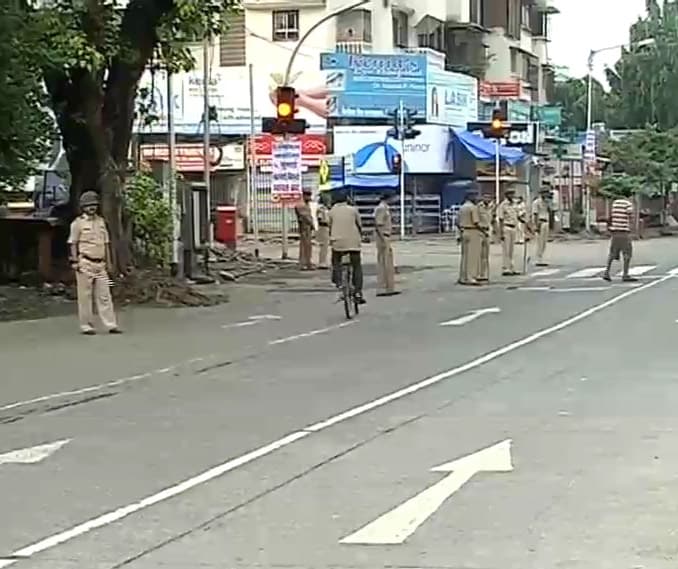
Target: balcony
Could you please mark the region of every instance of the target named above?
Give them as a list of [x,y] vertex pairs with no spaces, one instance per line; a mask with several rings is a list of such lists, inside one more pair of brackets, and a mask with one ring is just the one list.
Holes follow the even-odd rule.
[[266,10],[264,9],[280,10],[312,8],[321,8],[326,6],[326,0],[295,0],[291,3],[290,0],[242,0],[242,6],[244,9],[257,10]]
[[475,25],[449,21],[445,33],[445,45],[446,63],[445,68],[450,71],[454,71],[472,75],[481,80],[484,78],[489,62],[488,47],[485,43],[485,29]]
[[355,55],[368,54],[372,53],[372,43],[358,40],[349,40],[347,41],[337,41],[335,45],[335,51],[337,52],[354,54]]

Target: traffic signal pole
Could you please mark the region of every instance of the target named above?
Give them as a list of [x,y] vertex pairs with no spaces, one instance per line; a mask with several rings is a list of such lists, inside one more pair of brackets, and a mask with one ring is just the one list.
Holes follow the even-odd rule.
[[500,150],[500,139],[495,137],[495,202],[498,207],[501,197],[500,166],[501,161]]
[[401,144],[400,150],[401,154],[399,177],[400,195],[400,234],[401,240],[405,240],[405,227],[406,223],[405,210],[405,111],[403,101],[400,99],[398,116],[399,126],[398,130]]

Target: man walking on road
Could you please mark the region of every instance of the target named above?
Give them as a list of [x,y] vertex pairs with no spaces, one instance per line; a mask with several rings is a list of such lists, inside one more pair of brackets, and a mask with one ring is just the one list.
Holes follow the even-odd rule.
[[489,282],[489,276],[490,236],[492,223],[493,209],[490,197],[486,195],[482,198],[482,202],[478,206],[480,223],[479,224],[483,233],[481,237],[480,264],[478,281],[482,282]]
[[390,195],[384,194],[374,212],[375,234],[375,238],[377,250],[377,296],[392,296],[396,294],[395,287],[395,273],[393,253],[391,242],[392,228],[392,223],[391,214],[389,206]]
[[458,220],[459,228],[461,232],[461,254],[459,276],[458,284],[473,286],[478,285],[481,259],[481,247],[483,231],[481,231],[479,210],[477,205],[478,195],[476,187],[472,186],[467,190],[466,199],[459,211]]
[[341,284],[342,258],[345,254],[349,254],[353,275],[353,282],[356,298],[361,305],[365,303],[362,291],[363,287],[363,276],[361,259],[362,227],[359,211],[354,206],[347,204],[347,196],[343,191],[335,195],[335,202],[329,213],[330,242],[332,249],[332,282],[339,288]]
[[312,270],[312,239],[314,228],[314,223],[310,205],[311,197],[311,191],[307,189],[303,189],[303,200],[295,206],[295,211],[297,219],[299,231],[299,268],[302,270]]
[[549,237],[550,219],[550,200],[551,192],[550,188],[545,186],[541,190],[540,195],[532,202],[532,212],[537,244],[536,258],[537,256],[536,266],[546,266],[549,264],[543,261]]
[[318,242],[318,268],[323,269],[328,269],[329,239],[329,210],[327,204],[328,196],[327,192],[320,192],[318,206],[316,215],[318,226],[316,237]]
[[634,282],[638,280],[631,276],[629,272],[633,249],[631,232],[632,220],[634,211],[632,202],[625,196],[621,196],[613,201],[611,209],[611,215],[609,224],[609,228],[611,235],[609,253],[606,268],[603,279],[609,282],[611,278],[610,272],[613,261],[618,260],[622,255],[623,265],[622,280],[626,282]]
[[499,232],[502,243],[503,261],[503,269],[502,274],[505,276],[511,276],[519,274],[515,271],[514,264],[514,252],[517,227],[520,220],[518,209],[514,202],[515,189],[510,187],[505,190],[505,195],[504,199],[499,205],[497,209],[497,218],[499,225]]
[[117,323],[109,286],[109,274],[112,270],[110,240],[105,221],[98,213],[99,201],[98,193],[86,190],[80,197],[80,207],[84,213],[71,224],[69,240],[71,263],[76,275],[79,320],[81,332],[86,335],[94,335],[93,319],[93,304],[95,304],[100,319],[110,334],[120,333]]

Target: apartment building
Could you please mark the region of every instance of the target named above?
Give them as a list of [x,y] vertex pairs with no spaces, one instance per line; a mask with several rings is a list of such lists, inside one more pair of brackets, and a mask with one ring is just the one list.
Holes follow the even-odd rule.
[[[318,55],[324,51],[342,51],[354,53],[386,53],[419,51],[427,54],[430,63],[448,70],[469,73],[486,82],[485,93],[489,98],[506,97],[542,104],[551,99],[554,81],[554,70],[548,59],[549,29],[552,15],[558,13],[549,0],[373,0],[361,7],[329,20],[311,34],[300,49],[295,69],[317,69]],[[284,68],[296,43],[313,24],[330,13],[347,4],[349,0],[243,0],[244,13],[233,20],[230,31],[220,40],[220,66],[241,66],[247,63],[270,68]]]

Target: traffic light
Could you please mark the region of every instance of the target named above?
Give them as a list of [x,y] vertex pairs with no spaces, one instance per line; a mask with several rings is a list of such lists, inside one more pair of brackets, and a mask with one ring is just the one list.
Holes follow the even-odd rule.
[[294,118],[297,112],[296,103],[297,95],[294,87],[285,86],[281,86],[276,89],[276,118],[262,118],[262,128],[263,132],[275,134],[304,134],[306,130],[307,125],[305,120]]
[[400,154],[398,153],[393,156],[392,170],[394,174],[400,174],[402,169],[402,158]]
[[392,111],[387,112],[387,114],[392,120],[393,128],[389,129],[387,135],[392,138],[400,140],[403,139],[407,140],[415,138],[421,134],[421,131],[414,128],[417,111],[413,109],[404,108],[402,118],[400,115],[400,109],[397,108]]
[[496,139],[505,138],[507,130],[506,119],[504,112],[498,108],[493,110],[492,115],[492,119],[488,131],[485,135],[489,138],[494,138]]

